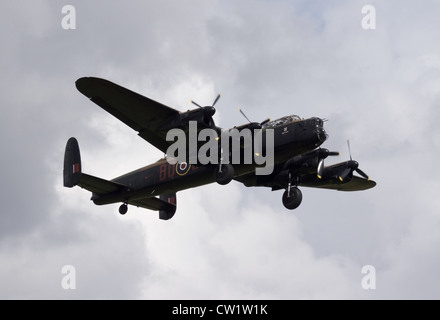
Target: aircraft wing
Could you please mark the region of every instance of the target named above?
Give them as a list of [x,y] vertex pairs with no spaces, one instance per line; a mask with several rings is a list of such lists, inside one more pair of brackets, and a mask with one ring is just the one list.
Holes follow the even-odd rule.
[[[307,187],[327,189],[331,189],[341,191],[360,191],[369,189],[376,186],[376,182],[372,180],[368,180],[354,175],[350,181],[342,182],[338,178],[318,179],[315,170],[308,173],[300,174],[300,180],[299,187]],[[287,188],[287,174],[278,174],[275,171],[273,175],[267,176],[257,176],[254,174],[250,174],[239,177],[235,177],[234,180],[241,182],[247,187],[256,186],[270,187],[273,191]]]
[[366,190],[372,188],[376,186],[376,182],[359,177],[353,176],[351,180],[347,182],[342,182],[337,179],[334,179],[322,181],[315,176],[307,179],[307,178],[301,180],[300,186],[318,188],[331,189],[341,191],[359,191]]
[[176,210],[176,205],[160,199],[155,197],[151,197],[149,198],[140,199],[134,200],[129,200],[128,203],[135,206],[151,210],[159,211],[160,210]]
[[[128,187],[113,181],[110,181],[86,174],[82,173],[79,181],[77,185],[87,190],[92,192],[97,195],[107,197],[114,195],[116,200],[111,200],[106,203],[115,203],[120,202],[119,195],[125,192],[129,195],[129,188]],[[154,197],[147,197],[149,198],[133,199],[129,199],[127,204],[129,204],[151,210],[160,211],[160,210],[169,211],[176,210],[176,203],[171,203],[161,199]]]
[[77,80],[76,85],[77,89],[92,101],[136,131],[144,139],[165,153],[167,149],[173,142],[166,141],[166,131],[157,130],[168,120],[175,118],[180,114],[177,110],[166,106],[107,80],[91,77],[85,77]]
[[77,185],[89,191],[98,195],[103,195],[121,192],[125,191],[128,189],[126,186],[110,181],[93,176],[87,174],[81,173],[81,176]]

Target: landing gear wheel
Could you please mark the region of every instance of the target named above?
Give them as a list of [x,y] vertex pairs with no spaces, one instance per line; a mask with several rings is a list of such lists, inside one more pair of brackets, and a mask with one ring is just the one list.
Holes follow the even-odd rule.
[[293,187],[291,188],[290,189],[290,196],[288,195],[288,191],[286,190],[283,195],[282,200],[283,204],[287,209],[291,210],[295,209],[301,204],[302,200],[302,193],[298,188],[294,187]]
[[119,208],[119,212],[121,215],[125,215],[127,213],[128,209],[128,205],[124,203],[125,204],[122,204]]
[[217,183],[221,185],[225,185],[229,183],[233,178],[235,173],[235,171],[232,165],[230,164],[222,164],[218,166],[217,166],[214,172],[214,176]]

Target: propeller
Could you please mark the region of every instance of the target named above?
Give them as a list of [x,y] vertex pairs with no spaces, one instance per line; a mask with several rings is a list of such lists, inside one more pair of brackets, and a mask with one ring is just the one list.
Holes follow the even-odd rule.
[[196,102],[192,100],[191,99],[191,103],[195,105],[199,108],[200,108],[203,115],[204,122],[211,128],[218,132],[218,128],[215,125],[213,118],[212,118],[216,111],[214,107],[216,103],[217,103],[221,96],[222,95],[218,94],[211,106],[202,106]]
[[318,159],[320,159],[317,170],[317,177],[320,179],[322,179],[324,172],[324,159],[325,159],[329,156],[339,156],[340,153],[335,151],[330,151],[327,149],[323,149],[319,148],[318,153]]
[[250,124],[255,124],[260,128],[265,124],[269,122],[270,121],[272,120],[269,118],[265,120],[260,123],[252,122],[245,114],[241,109],[241,108],[238,109],[240,112]]
[[204,110],[204,111],[206,115],[211,117],[215,114],[216,110],[214,107],[215,104],[217,103],[221,96],[219,93],[218,95],[215,99],[211,106],[204,106],[204,107],[192,100],[191,99],[191,103]]
[[347,167],[338,178],[341,182],[343,181],[351,174],[355,171],[361,176],[369,181],[370,180],[368,175],[360,169],[359,168],[359,163],[356,161],[352,160],[351,150],[350,145],[349,139],[347,139],[347,144],[349,152],[350,159],[347,163]]
[[[218,95],[214,101],[211,106],[206,106],[209,107],[214,107],[214,106],[220,98],[221,96],[219,93]],[[205,108],[203,107],[199,104],[192,100],[191,99],[191,103],[195,105],[200,108]]]

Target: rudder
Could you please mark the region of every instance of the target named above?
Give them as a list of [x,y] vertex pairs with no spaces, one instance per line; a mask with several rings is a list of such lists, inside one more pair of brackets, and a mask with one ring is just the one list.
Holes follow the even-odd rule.
[[64,162],[63,179],[64,187],[72,188],[78,184],[80,180],[82,172],[80,152],[78,142],[75,137],[71,137],[67,142],[64,157]]

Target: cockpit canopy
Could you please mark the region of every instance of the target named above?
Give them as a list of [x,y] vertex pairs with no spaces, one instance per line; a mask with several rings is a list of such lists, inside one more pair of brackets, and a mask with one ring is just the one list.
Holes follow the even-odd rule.
[[289,115],[266,123],[263,126],[264,129],[277,127],[282,125],[286,125],[294,122],[303,120],[302,118],[297,115]]

